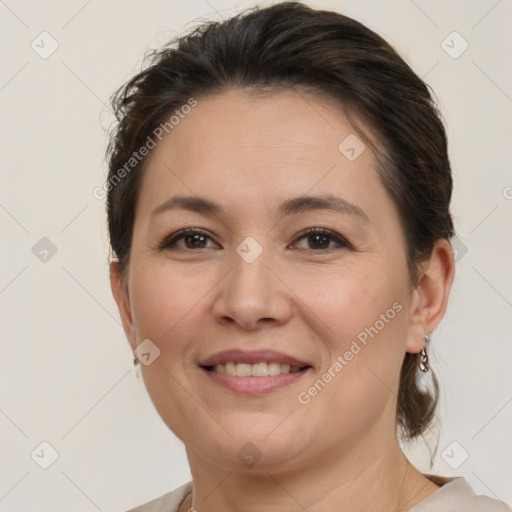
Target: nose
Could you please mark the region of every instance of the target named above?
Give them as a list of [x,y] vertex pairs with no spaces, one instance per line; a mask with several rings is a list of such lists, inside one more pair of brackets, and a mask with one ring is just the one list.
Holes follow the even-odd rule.
[[280,325],[284,324],[290,319],[292,312],[292,294],[286,285],[276,266],[272,264],[268,249],[263,251],[255,261],[247,262],[235,252],[231,260],[232,268],[221,282],[221,287],[212,311],[217,321],[224,324],[235,324],[246,330],[255,330],[264,326]]

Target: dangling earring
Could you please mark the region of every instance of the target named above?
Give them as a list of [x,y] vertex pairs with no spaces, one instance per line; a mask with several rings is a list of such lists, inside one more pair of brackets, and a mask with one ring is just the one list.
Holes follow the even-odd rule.
[[425,345],[422,349],[420,355],[419,367],[422,372],[428,372],[429,368],[429,361],[426,349],[427,345],[430,341],[430,337],[429,335],[425,335],[423,339],[425,343]]
[[133,365],[134,363],[135,374],[135,376],[138,380],[139,378],[139,362],[137,358],[134,358]]

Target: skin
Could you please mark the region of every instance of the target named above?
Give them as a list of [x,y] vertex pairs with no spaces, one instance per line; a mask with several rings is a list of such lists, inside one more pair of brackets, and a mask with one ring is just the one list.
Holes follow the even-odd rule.
[[[340,108],[317,97],[290,91],[255,97],[244,91],[233,90],[198,100],[198,105],[149,154],[137,206],[127,282],[122,280],[116,261],[111,263],[111,285],[131,349],[148,338],[162,351],[156,361],[140,368],[149,394],[164,422],[185,444],[194,483],[193,495],[184,502],[182,511],[192,506],[200,512],[225,511],[326,511],[407,510],[439,488],[410,465],[397,444],[395,416],[400,369],[405,352],[418,353],[424,346],[423,336],[435,329],[444,315],[455,268],[449,242],[438,241],[430,259],[421,266],[419,283],[414,287],[407,269],[404,237],[395,206],[378,177],[376,158],[368,146],[352,163],[337,148],[353,130]],[[312,369],[295,383],[269,395],[246,398],[213,384],[197,364],[220,349],[276,349],[311,363]],[[362,331],[376,322],[396,302],[403,309],[305,406],[296,397],[324,374]],[[282,216],[277,207],[288,198],[333,194],[361,208],[367,219],[348,213],[320,210]],[[200,196],[221,204],[224,213],[213,215],[178,209],[152,216],[152,210],[175,195]],[[185,227],[199,228],[209,236],[199,244],[190,237],[178,241],[177,246],[159,250],[163,239]],[[264,251],[252,264],[243,260],[235,249],[249,235],[255,239]],[[252,468],[243,464],[236,454],[248,442],[254,443],[262,457]],[[347,239],[351,246],[337,244],[336,238],[301,237],[300,232],[311,227],[324,228]]]

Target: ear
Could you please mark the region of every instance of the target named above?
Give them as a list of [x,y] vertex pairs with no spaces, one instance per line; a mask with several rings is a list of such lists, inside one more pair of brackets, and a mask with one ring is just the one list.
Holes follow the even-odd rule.
[[452,249],[448,240],[439,240],[436,244],[428,261],[423,265],[417,286],[413,291],[411,305],[411,317],[406,347],[406,351],[412,353],[419,353],[425,345],[423,339],[425,335],[432,333],[441,321],[446,311],[449,295],[453,281],[455,269],[454,259]]
[[130,304],[128,294],[127,283],[124,283],[122,277],[118,260],[110,261],[110,280],[112,293],[117,304],[125,334],[133,350],[137,347],[135,331],[133,324]]

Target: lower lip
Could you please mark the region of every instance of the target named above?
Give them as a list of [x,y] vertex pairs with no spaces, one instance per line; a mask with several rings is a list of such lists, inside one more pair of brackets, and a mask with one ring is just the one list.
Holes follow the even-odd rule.
[[269,394],[283,388],[296,382],[304,376],[310,370],[308,369],[295,373],[281,374],[273,376],[257,377],[252,376],[246,377],[233,376],[226,374],[208,370],[201,368],[211,380],[216,384],[240,395],[255,396]]

